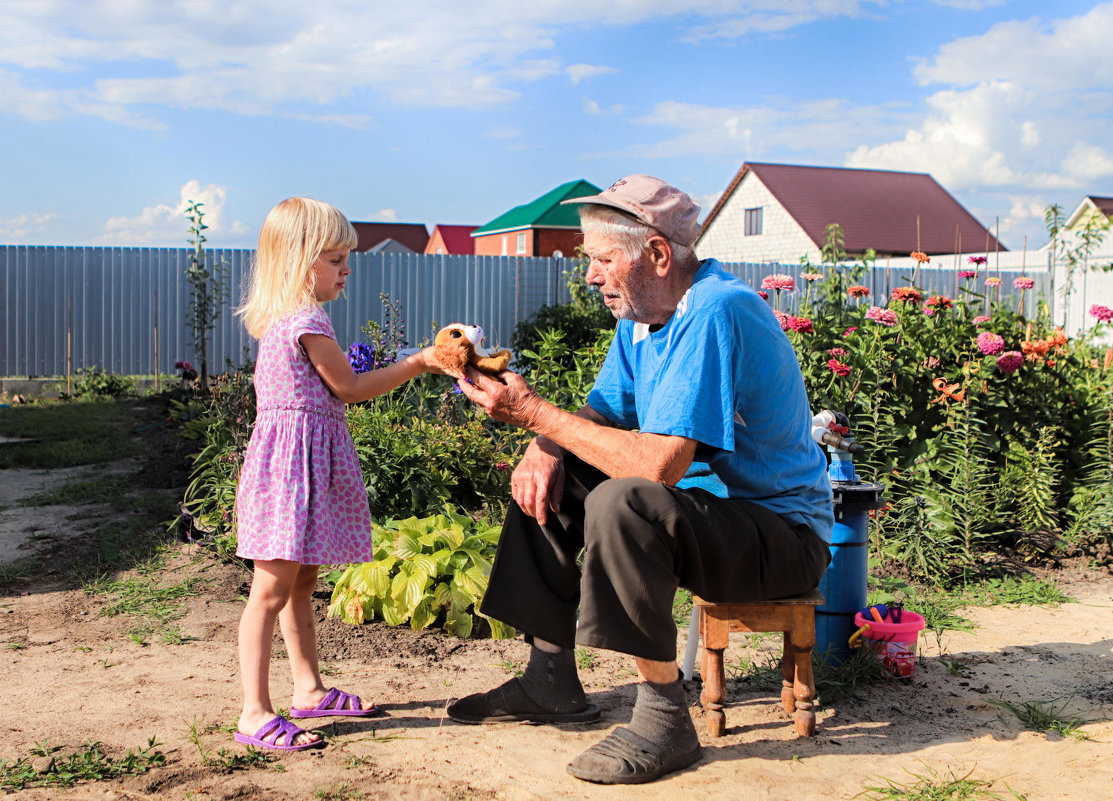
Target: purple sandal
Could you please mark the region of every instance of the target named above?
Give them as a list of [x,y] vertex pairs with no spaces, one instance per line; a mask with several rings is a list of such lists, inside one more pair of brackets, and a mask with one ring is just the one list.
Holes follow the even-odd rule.
[[380,710],[374,705],[367,709],[362,709],[362,701],[358,696],[344,692],[332,687],[314,709],[290,709],[290,718],[311,718],[337,716],[362,717],[375,714]]
[[[305,730],[298,727],[280,715],[275,717],[260,728],[253,737],[237,731],[234,735],[234,740],[240,743],[264,749],[282,751],[298,751],[314,747],[319,747],[325,744],[323,739],[300,743],[294,742],[299,735],[304,734]],[[283,744],[279,744],[280,738]]]

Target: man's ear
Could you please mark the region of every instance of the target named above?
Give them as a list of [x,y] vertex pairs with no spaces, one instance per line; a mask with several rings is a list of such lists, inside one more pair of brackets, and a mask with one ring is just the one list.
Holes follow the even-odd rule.
[[673,263],[673,255],[671,244],[664,236],[654,235],[647,240],[646,251],[650,263],[660,277],[666,277]]

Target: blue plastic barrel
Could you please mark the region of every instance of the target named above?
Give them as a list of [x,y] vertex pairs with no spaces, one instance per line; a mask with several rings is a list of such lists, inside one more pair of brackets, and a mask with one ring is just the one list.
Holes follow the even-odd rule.
[[883,506],[880,496],[881,484],[855,482],[849,483],[833,482],[835,522],[830,549],[832,559],[818,587],[826,600],[823,605],[816,607],[816,651],[830,664],[840,664],[850,655],[848,640],[855,630],[854,614],[866,606],[867,593],[868,543],[868,510]]

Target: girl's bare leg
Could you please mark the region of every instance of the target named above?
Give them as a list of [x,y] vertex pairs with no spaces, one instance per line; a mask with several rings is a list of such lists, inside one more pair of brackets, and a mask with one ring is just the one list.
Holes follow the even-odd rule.
[[[325,696],[328,690],[325,686],[320,675],[314,617],[312,606],[312,595],[317,583],[318,567],[313,565],[301,565],[288,602],[279,613],[278,618],[289,657],[293,680],[293,693],[291,707],[298,709],[313,709]],[[362,701],[365,709],[373,704],[368,701]]]
[[[298,563],[284,560],[255,561],[254,574],[248,600],[240,621],[238,642],[241,676],[244,693],[244,703],[237,726],[241,733],[253,736],[266,723],[276,716],[269,692],[269,671],[275,622],[281,611],[289,604],[301,567]],[[294,744],[316,741],[320,736],[308,732],[297,737]]]

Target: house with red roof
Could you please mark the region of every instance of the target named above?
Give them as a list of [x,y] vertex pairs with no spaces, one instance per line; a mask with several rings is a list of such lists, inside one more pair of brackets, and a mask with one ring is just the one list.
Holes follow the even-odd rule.
[[425,254],[440,255],[471,255],[475,253],[474,241],[470,235],[478,226],[471,225],[445,225],[437,224],[434,228],[424,251]]
[[714,257],[721,261],[798,263],[803,256],[813,263],[820,262],[828,224],[840,224],[847,253],[853,258],[873,249],[879,257],[908,255],[917,250],[929,255],[962,252],[994,252],[1008,250],[929,174],[881,170],[756,163],[744,163],[706,218],[695,247],[700,258]]
[[471,232],[476,255],[511,256],[572,256],[582,240],[576,206],[560,206],[562,200],[596,194],[602,190],[584,179],[563,184],[528,203],[513,208]]
[[429,240],[429,232],[424,224],[381,222],[352,222],[358,237],[356,252],[406,252],[423,253]]

